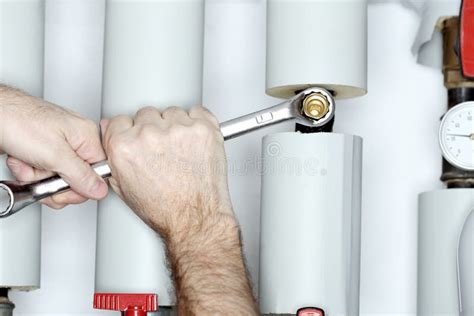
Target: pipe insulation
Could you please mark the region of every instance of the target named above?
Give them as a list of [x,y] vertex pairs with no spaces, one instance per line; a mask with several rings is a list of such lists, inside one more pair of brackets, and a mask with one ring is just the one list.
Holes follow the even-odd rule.
[[[201,104],[202,98],[204,0],[170,1],[153,0],[136,2],[130,1],[108,0],[106,11],[103,92],[103,117],[110,117],[120,114],[132,115],[141,107],[148,105],[163,107],[178,105],[188,107]],[[158,293],[161,306],[174,305],[173,287],[168,271],[162,242],[159,237],[128,208],[114,193],[99,204],[97,238],[96,275],[95,292]]]
[[297,309],[308,306],[321,308],[329,315],[359,315],[359,305],[361,194],[362,138],[355,136],[320,133],[316,134],[280,133],[267,136],[263,139],[263,156],[261,210],[261,250],[259,294],[261,313],[266,314],[296,314]]
[[419,27],[411,50],[413,55],[417,57],[417,62],[422,65],[440,69],[442,68],[443,40],[440,27],[445,20],[451,17],[459,15],[461,3],[461,0],[440,0],[436,1],[426,0],[403,0],[402,2],[413,9],[419,17]]
[[446,189],[423,193],[419,195],[418,267],[418,315],[459,315],[460,308],[459,303],[460,298],[458,294],[458,251],[461,233],[469,214],[474,208],[474,191],[470,189]]
[[268,0],[267,5],[267,75],[266,90],[269,95],[282,98],[289,98],[300,91],[313,86],[323,87],[333,92],[336,98],[346,98],[364,95],[367,89],[367,4],[366,0],[331,1],[321,0]]
[[[41,97],[43,93],[44,18],[44,2],[40,0],[26,0],[22,1],[0,0],[0,83],[21,89],[34,96]],[[38,204],[30,206],[22,212],[11,217],[0,220],[0,287],[24,290],[32,290],[40,287],[41,237],[41,206]],[[11,175],[5,165],[5,157],[1,156],[0,161],[0,179],[12,179]]]

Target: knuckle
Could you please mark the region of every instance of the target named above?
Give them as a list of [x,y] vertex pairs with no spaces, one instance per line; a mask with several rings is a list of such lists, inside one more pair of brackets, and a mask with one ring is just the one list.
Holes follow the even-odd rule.
[[142,138],[146,140],[156,138],[156,134],[159,133],[159,129],[155,126],[152,124],[145,124],[139,127],[139,138]]
[[125,122],[131,119],[126,115],[121,114],[123,115],[114,116],[109,122],[109,127],[115,125],[121,125]]
[[109,156],[127,156],[131,150],[130,150],[129,146],[121,135],[112,135],[109,140],[107,147]]
[[86,134],[90,134],[92,133],[97,134],[99,130],[95,122],[89,119],[83,118],[80,125],[81,127],[82,132]]
[[181,108],[177,106],[171,106],[167,108],[166,108],[164,112],[163,113],[164,116],[173,116],[182,113],[184,113],[184,110]]
[[169,132],[170,134],[177,138],[184,137],[189,129],[188,127],[176,124],[175,124],[171,126],[170,125]]
[[203,120],[196,120],[196,121],[193,126],[193,131],[196,135],[201,136],[208,136],[210,135],[212,130],[208,124]]
[[137,116],[146,116],[152,113],[154,113],[158,111],[155,107],[151,106],[145,106],[137,111]]

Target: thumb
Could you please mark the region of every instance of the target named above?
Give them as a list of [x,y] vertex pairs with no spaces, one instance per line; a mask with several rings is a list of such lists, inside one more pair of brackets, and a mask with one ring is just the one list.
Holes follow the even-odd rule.
[[55,167],[56,171],[71,187],[75,191],[81,195],[88,198],[98,200],[102,199],[107,195],[108,187],[104,180],[100,176],[95,173],[90,165],[79,157],[68,145],[64,147],[61,154],[61,159],[59,159]]

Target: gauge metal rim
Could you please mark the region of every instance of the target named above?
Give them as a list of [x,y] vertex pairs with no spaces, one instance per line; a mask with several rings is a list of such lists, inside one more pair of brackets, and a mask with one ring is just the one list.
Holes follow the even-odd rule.
[[459,104],[455,106],[445,113],[440,124],[438,140],[441,150],[443,156],[449,163],[458,168],[467,171],[474,171],[474,161],[472,166],[467,166],[464,164],[462,164],[450,155],[448,149],[445,144],[443,134],[443,129],[449,116],[453,115],[453,113],[464,110],[463,109],[471,106],[474,110],[474,101],[470,101],[468,102],[464,102]]

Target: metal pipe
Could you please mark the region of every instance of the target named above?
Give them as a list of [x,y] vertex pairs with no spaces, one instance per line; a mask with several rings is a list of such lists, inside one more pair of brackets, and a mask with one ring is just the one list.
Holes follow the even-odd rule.
[[0,288],[0,316],[12,316],[15,305],[9,300],[8,295],[8,288]]
[[[458,54],[455,49],[459,36],[459,17],[453,17],[443,21],[440,26],[443,37],[443,70],[445,87],[448,89],[448,110],[464,102],[470,101],[474,101],[474,81],[464,77],[462,73]],[[445,183],[448,188],[474,188],[474,172],[458,169],[443,158],[441,181]]]

